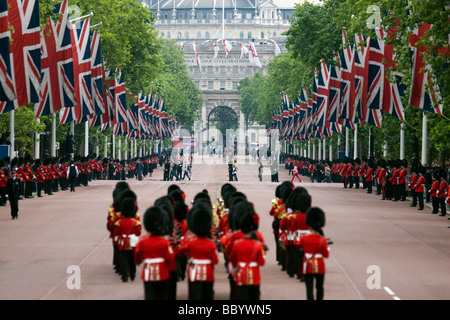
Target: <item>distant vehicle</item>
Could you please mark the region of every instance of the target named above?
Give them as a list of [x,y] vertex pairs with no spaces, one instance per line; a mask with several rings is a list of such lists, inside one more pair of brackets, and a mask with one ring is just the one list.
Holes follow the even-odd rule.
[[247,154],[249,154],[253,152],[257,152],[257,151],[259,148],[259,143],[257,142],[251,142],[250,141],[249,146],[247,150]]

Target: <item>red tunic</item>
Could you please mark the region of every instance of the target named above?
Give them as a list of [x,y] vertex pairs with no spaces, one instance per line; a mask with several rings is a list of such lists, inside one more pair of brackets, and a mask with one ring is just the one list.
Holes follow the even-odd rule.
[[329,250],[327,240],[323,237],[314,233],[312,233],[301,238],[300,247],[304,249],[303,270],[303,274],[325,274],[325,267],[324,258],[327,258],[329,255]]
[[135,248],[131,242],[131,238],[134,236],[140,236],[141,234],[142,227],[141,223],[137,220],[133,218],[126,218],[124,217],[115,223],[114,233],[114,237],[117,237],[118,241],[118,245],[119,251],[128,250],[132,250]]
[[168,265],[175,261],[175,255],[168,239],[158,236],[153,236],[149,234],[141,237],[135,248],[135,255],[134,255],[136,264],[144,264],[142,269],[141,278],[144,282],[155,281],[166,281],[169,277],[169,269]]
[[440,184],[438,195],[439,198],[445,198],[446,191],[447,187],[447,182],[443,181]]
[[233,277],[237,286],[250,285],[254,285],[256,286],[261,284],[260,266],[265,265],[265,251],[262,243],[248,238],[242,238],[234,243],[229,259],[234,268]]
[[439,181],[434,181],[431,187],[430,192],[430,197],[437,197],[437,193],[439,186]]
[[406,169],[402,169],[400,172],[398,179],[398,184],[406,184],[407,169],[406,171]]
[[217,248],[214,242],[206,238],[197,238],[190,241],[186,241],[180,246],[179,253],[181,256],[188,255],[188,261],[187,272],[189,281],[201,281],[214,282],[214,265],[218,264]]
[[415,190],[415,185],[418,179],[418,175],[414,174],[413,174],[411,178],[411,180],[409,184],[410,191],[411,190]]
[[422,175],[418,180],[415,186],[415,191],[419,193],[423,193],[424,191],[424,187],[425,179]]
[[365,177],[366,181],[372,181],[373,179],[372,175],[373,171],[373,170],[374,169],[370,168],[367,170],[367,174],[366,172]]

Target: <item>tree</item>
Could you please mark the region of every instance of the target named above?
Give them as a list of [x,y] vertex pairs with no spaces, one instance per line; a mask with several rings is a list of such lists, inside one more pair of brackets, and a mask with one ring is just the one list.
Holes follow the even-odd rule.
[[155,77],[153,85],[153,92],[158,94],[163,99],[168,112],[175,114],[180,124],[189,130],[197,119],[197,112],[203,103],[201,92],[197,87],[190,77],[187,71],[187,66],[184,57],[184,52],[177,46],[173,40],[167,40],[159,38],[158,45],[160,48],[160,53],[163,63],[162,72]]

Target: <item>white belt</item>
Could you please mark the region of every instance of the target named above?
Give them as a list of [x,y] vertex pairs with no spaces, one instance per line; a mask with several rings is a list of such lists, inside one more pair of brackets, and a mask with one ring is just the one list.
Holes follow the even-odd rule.
[[150,265],[153,264],[164,262],[166,260],[163,258],[147,258],[146,260],[145,258],[143,262],[147,265],[146,266],[144,270],[144,281],[149,281]]
[[306,259],[315,258],[322,258],[323,256],[323,255],[318,253],[314,254],[309,253],[305,253],[305,257]]
[[213,262],[209,259],[189,259],[189,261],[188,262],[193,265],[190,271],[190,281],[195,281],[196,274],[197,270],[197,265],[205,265],[210,264]]
[[301,236],[301,235],[305,235],[310,233],[310,231],[308,230],[297,230],[296,233],[297,233],[296,236],[296,240],[299,241]]
[[247,263],[243,262],[239,262],[239,267],[243,268],[247,266],[250,267],[257,267],[258,265],[258,263],[256,262],[251,262]]
[[166,260],[163,258],[147,258],[146,260],[145,258],[143,262],[146,264],[151,264],[164,262]]

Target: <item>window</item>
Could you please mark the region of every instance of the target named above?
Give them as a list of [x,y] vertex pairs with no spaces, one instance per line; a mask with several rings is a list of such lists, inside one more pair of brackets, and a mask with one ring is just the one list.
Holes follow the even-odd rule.
[[202,13],[198,13],[197,15],[197,19],[201,20],[202,18],[203,20],[203,14]]
[[201,31],[197,32],[197,39],[201,39],[201,32],[199,32]]
[[167,38],[170,39],[171,39],[171,34],[169,31],[167,34]]
[[210,35],[208,31],[205,33],[205,39],[210,39]]
[[232,13],[228,12],[230,13],[226,13],[226,19],[231,20],[232,18]]
[[261,39],[264,39],[264,32],[261,32]]
[[164,38],[165,35],[164,32],[161,32],[161,38]]
[[220,90],[225,90],[226,88],[226,81],[222,80],[220,82]]
[[241,40],[244,39],[244,32],[240,32],[240,38]]
[[237,81],[233,81],[232,84],[232,88],[233,90],[237,90],[238,82]]
[[212,81],[208,81],[208,90],[213,90],[214,88],[214,82]]
[[248,34],[247,38],[250,39],[252,38],[252,33],[250,32],[248,32]]
[[246,14],[245,18],[248,19],[252,19],[252,14],[250,13],[246,13]]
[[186,31],[185,34],[185,39],[189,39],[189,32]]
[[179,32],[178,31],[177,36],[178,39],[182,39],[182,34],[183,33]]

